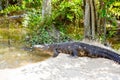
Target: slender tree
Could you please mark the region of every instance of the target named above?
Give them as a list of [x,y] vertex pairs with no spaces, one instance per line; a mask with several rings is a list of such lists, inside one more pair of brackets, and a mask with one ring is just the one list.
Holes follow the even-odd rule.
[[96,19],[96,15],[95,4],[95,0],[84,0],[84,8],[85,6],[84,13],[84,30],[85,34],[84,32],[85,39],[95,39],[95,34],[97,29],[95,28],[97,28],[96,24],[97,26]]
[[43,0],[42,9],[42,18],[43,20],[46,16],[47,17],[51,15],[51,0]]
[[2,10],[3,9],[2,2],[1,0],[0,2],[0,10]]

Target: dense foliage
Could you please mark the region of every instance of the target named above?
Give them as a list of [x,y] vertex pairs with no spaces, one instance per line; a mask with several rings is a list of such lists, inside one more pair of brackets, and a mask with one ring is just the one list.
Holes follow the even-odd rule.
[[120,2],[118,1],[116,1],[112,3],[109,9],[109,10],[112,16],[113,15],[114,16],[115,15],[117,19],[120,19]]
[[[83,33],[84,35],[83,26],[84,26],[83,23],[83,0],[74,0],[70,1],[66,0],[52,0],[52,12],[51,16],[46,17],[43,21],[42,17],[42,13],[43,1],[41,0],[23,0],[17,1],[19,0],[12,0],[16,2],[17,3],[13,4],[12,3],[8,5],[2,10],[1,9],[0,13],[7,15],[11,15],[9,14],[20,12],[20,11],[23,12],[24,16],[24,18],[22,22],[23,27],[26,28],[27,32],[26,36],[27,36],[26,42],[30,44],[34,44],[49,43],[60,42],[72,40],[78,40],[83,39]],[[104,6],[106,8],[100,8],[100,5],[97,5],[97,11],[101,18],[104,17],[107,19],[107,28],[109,28],[109,24],[110,24],[110,28],[116,29],[116,18],[119,19],[120,15],[120,2],[117,0],[109,0],[109,3],[107,0],[103,0]],[[110,31],[108,35],[106,36],[111,37],[115,34],[115,32],[111,31]],[[6,4],[5,0],[2,1]],[[99,0],[97,0],[98,3],[96,4],[99,4]],[[103,36],[100,36],[100,38],[103,38]]]
[[[44,43],[48,43],[61,42],[71,40],[73,38],[80,39],[81,37],[82,36],[77,33],[78,32],[74,33],[76,30],[74,29],[78,29],[80,31],[78,28],[76,28],[70,27],[73,28],[74,32],[72,31],[73,34],[67,34],[72,32],[70,30],[69,32],[70,26],[71,25],[73,25],[75,27],[76,22],[79,22],[80,25],[80,23],[79,20],[82,19],[83,15],[81,7],[82,3],[82,1],[79,1],[75,0],[72,2],[63,1],[59,0],[58,1],[54,0],[53,0],[52,5],[52,12],[51,17],[46,17],[46,19],[42,20],[42,12],[41,8],[32,8],[31,10],[27,11],[23,24],[23,25],[28,27],[30,31],[29,31],[28,35],[30,38],[29,43],[36,44]],[[78,37],[73,37],[73,36],[77,36]]]

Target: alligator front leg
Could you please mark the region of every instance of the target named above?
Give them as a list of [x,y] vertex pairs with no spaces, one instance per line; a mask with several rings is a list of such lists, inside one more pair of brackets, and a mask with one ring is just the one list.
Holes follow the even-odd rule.
[[54,49],[53,53],[53,57],[57,57],[58,56],[60,52],[57,51],[57,49]]

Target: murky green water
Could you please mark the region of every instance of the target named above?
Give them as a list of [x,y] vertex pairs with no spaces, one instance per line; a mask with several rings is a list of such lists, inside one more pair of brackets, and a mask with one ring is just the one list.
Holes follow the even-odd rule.
[[50,57],[51,55],[44,53],[40,51],[30,51],[32,52],[28,51],[24,51],[23,49],[19,49],[14,47],[7,47],[3,46],[5,47],[0,47],[0,69],[10,68],[14,68],[29,64],[42,61]]

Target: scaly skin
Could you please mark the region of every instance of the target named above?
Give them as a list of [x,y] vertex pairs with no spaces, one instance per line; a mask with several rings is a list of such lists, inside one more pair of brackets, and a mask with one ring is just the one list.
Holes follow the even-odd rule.
[[53,57],[57,57],[59,54],[60,53],[64,53],[69,54],[73,56],[77,56],[82,57],[80,56],[85,57],[83,56],[88,57],[93,57],[91,58],[96,57],[101,57],[109,59],[114,61],[120,64],[120,55],[118,54],[114,51],[104,48],[93,45],[87,44],[88,43],[78,42],[68,42],[66,43],[53,44],[45,45],[41,46],[43,47],[38,47],[34,46],[34,48],[38,48],[42,50],[53,52]]

